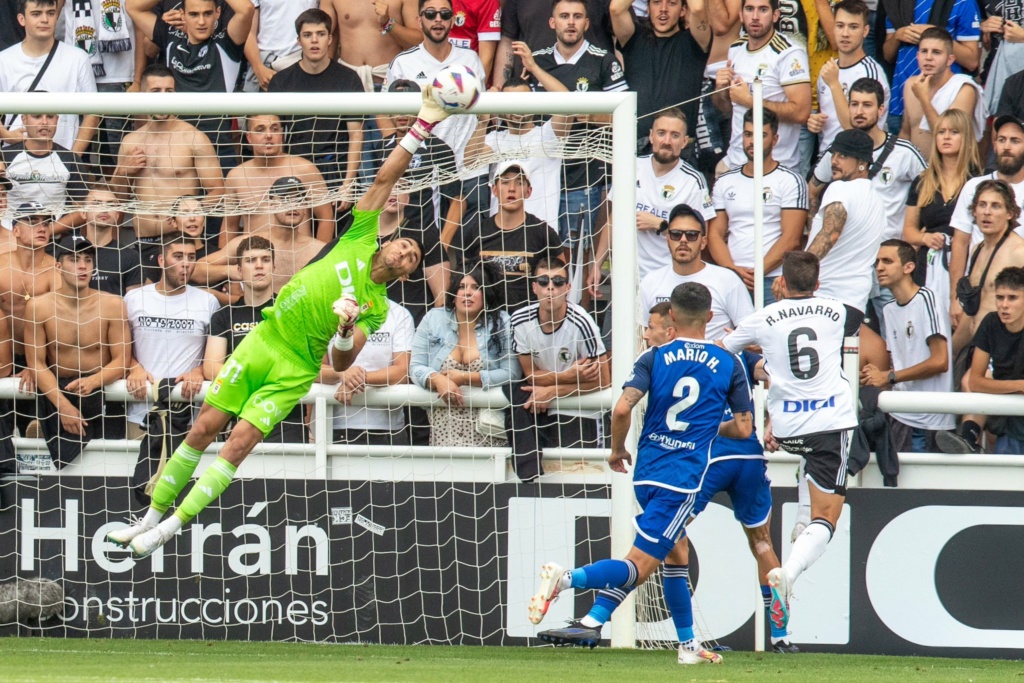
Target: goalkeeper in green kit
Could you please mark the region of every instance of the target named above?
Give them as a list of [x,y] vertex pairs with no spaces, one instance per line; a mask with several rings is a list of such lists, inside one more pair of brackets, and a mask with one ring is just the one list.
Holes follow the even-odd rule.
[[[299,271],[277,296],[275,305],[264,312],[264,320],[248,334],[229,358],[207,392],[205,402],[189,433],[159,474],[153,489],[151,506],[144,518],[131,526],[109,533],[106,539],[122,547],[130,546],[137,559],[150,555],[227,489],[238,467],[258,443],[297,405],[317,378],[322,360],[328,350],[335,370],[347,370],[367,340],[383,323],[387,314],[386,284],[414,272],[422,260],[422,247],[413,240],[401,238],[377,248],[378,218],[398,179],[404,174],[414,153],[436,125],[449,115],[436,104],[428,86],[415,124],[387,158],[370,188],[354,207],[354,223],[328,254]],[[233,417],[239,418],[215,462],[209,466],[172,515],[162,519],[192,476],[204,451]]]

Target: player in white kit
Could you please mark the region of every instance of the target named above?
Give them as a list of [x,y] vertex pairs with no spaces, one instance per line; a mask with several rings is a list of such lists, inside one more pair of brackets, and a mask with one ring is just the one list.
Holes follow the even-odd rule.
[[840,300],[814,296],[818,284],[819,260],[810,252],[789,252],[783,259],[782,291],[783,299],[748,316],[722,343],[726,349],[736,354],[751,344],[761,345],[765,372],[771,377],[767,406],[772,423],[765,436],[765,445],[770,451],[780,447],[804,457],[811,502],[811,522],[795,540],[789,557],[783,567],[771,570],[767,576],[774,598],[782,602],[788,614],[792,586],[797,578],[822,555],[832,537],[845,500],[848,449],[857,418],[848,380],[844,374],[842,350],[845,337],[856,332],[859,321]]

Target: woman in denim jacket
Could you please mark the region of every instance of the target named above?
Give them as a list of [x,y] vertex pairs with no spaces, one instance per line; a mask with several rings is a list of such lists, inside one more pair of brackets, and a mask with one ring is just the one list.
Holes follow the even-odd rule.
[[461,386],[472,386],[488,388],[498,387],[520,377],[521,371],[518,360],[511,352],[511,327],[509,315],[501,308],[499,291],[500,278],[495,277],[482,263],[463,275],[453,274],[443,308],[433,308],[425,315],[417,329],[413,342],[410,377],[419,386],[436,391],[447,406],[430,410],[431,446],[506,446],[506,439],[482,435],[478,428],[480,409],[465,409]]

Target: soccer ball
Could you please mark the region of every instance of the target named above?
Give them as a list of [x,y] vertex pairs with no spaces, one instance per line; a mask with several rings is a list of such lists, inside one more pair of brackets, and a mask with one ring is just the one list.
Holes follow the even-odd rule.
[[464,113],[473,107],[479,96],[481,85],[479,78],[471,69],[463,65],[455,64],[445,68],[438,73],[432,84],[432,92],[435,102],[446,111],[453,113]]

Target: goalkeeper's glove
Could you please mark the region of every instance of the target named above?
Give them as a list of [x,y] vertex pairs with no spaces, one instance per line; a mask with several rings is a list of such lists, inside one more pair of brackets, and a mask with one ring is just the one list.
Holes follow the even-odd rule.
[[333,304],[333,310],[339,318],[338,330],[333,342],[335,347],[341,351],[347,351],[353,349],[355,325],[360,311],[359,303],[352,294],[345,294]]
[[401,146],[412,154],[416,153],[421,143],[431,136],[435,126],[451,114],[438,105],[433,96],[431,85],[426,85],[422,90],[422,105],[417,115],[417,119],[400,143]]

